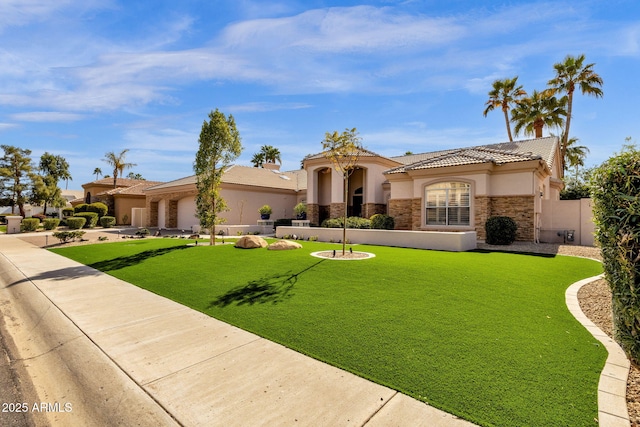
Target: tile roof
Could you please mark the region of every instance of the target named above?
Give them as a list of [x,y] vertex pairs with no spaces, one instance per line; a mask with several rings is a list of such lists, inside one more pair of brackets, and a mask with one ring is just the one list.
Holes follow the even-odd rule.
[[120,187],[113,189],[101,193],[99,194],[120,195],[138,195],[145,196],[144,189],[157,185],[162,184],[162,182],[158,181],[148,181],[130,180],[133,181],[140,181],[128,187]]
[[[225,171],[222,178],[223,183],[262,187],[274,188],[297,191],[298,190],[306,190],[307,185],[306,178],[306,170],[288,171],[284,172],[262,168],[236,165],[231,165]],[[168,188],[184,185],[196,184],[196,176],[193,175],[151,187],[149,188],[153,190]]]
[[[116,187],[127,187],[143,182],[149,182],[145,180],[123,178],[116,178]],[[113,177],[104,178],[87,183],[83,184],[82,187],[89,186],[100,185],[113,186]]]
[[485,163],[491,162],[497,165],[508,163],[520,162],[538,159],[545,161],[549,168],[553,166],[558,140],[555,136],[542,138],[493,144],[457,149],[452,149],[414,155],[400,156],[390,158],[403,164],[397,167],[387,170],[385,174],[401,173],[406,171]]
[[[359,157],[385,157],[369,150],[363,148],[363,149],[359,150]],[[313,159],[326,158],[325,152],[320,152],[320,153],[309,155],[304,158],[304,160],[309,160]]]

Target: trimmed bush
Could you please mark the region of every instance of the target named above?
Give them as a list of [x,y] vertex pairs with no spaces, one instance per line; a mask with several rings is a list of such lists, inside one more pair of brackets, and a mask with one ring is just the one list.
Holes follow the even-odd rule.
[[98,220],[100,221],[100,225],[105,228],[109,228],[113,227],[116,223],[116,218],[111,216],[103,216]]
[[[82,238],[82,236],[86,233],[83,231],[62,231],[60,232],[55,232],[51,235],[56,238],[62,243],[66,243],[71,240],[75,240],[77,238]],[[82,218],[77,218],[80,219],[84,219]]]
[[615,338],[630,359],[636,364],[640,363],[640,315],[638,309],[640,305],[640,241],[640,151],[635,147],[628,147],[621,153],[609,159],[596,169],[590,179],[591,194],[593,201],[593,210],[596,227],[595,237],[601,249],[606,280],[612,292],[612,307]]
[[40,219],[38,218],[26,218],[21,221],[20,230],[22,232],[32,232],[37,230],[40,224]]
[[87,206],[86,211],[89,212],[93,212],[97,213],[99,218],[104,216],[108,213],[108,209],[107,205],[101,202],[95,202],[88,205]]
[[74,213],[87,212],[87,210],[88,204],[84,203],[82,203],[77,205],[72,209],[74,209]]
[[87,219],[83,217],[70,217],[66,219],[66,223],[69,229],[71,229],[75,230],[83,228],[85,224],[87,221]]
[[52,230],[58,227],[60,223],[60,220],[56,218],[48,218],[43,221],[43,226],[45,230]]
[[375,214],[370,218],[371,222],[371,229],[378,229],[393,230],[395,227],[395,223],[394,218],[388,215],[384,214]]
[[485,222],[486,240],[486,244],[499,245],[510,245],[516,240],[517,224],[512,218],[504,216],[495,216],[490,218]]
[[62,211],[63,216],[65,217],[69,216],[73,216],[75,212],[74,208],[63,208]]
[[[367,229],[371,228],[371,222],[368,218],[354,217],[347,217],[347,228],[356,229]],[[343,218],[333,218],[331,219],[327,219],[322,222],[321,227],[330,228],[343,228]]]
[[81,217],[86,218],[86,221],[83,228],[94,228],[97,224],[98,218],[98,214],[94,212],[80,212],[73,215],[76,217]]

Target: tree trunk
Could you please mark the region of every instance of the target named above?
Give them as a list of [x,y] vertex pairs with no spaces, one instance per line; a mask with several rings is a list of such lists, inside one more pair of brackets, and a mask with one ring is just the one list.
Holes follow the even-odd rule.
[[348,175],[346,171],[344,177],[344,205],[343,222],[342,255],[345,256],[346,248],[346,235],[347,221],[348,199]]
[[508,116],[508,109],[504,108],[503,108],[508,136],[509,140],[509,142],[513,142],[513,139],[510,127],[510,122]]

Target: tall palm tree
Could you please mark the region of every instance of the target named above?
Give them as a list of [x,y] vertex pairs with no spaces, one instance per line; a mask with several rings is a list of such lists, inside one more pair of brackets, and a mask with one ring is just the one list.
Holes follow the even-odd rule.
[[270,145],[265,145],[261,147],[261,152],[264,156],[264,161],[267,163],[276,163],[276,161],[281,164],[282,163],[281,159],[281,155],[280,150]]
[[483,114],[486,117],[488,113],[496,108],[501,108],[504,115],[509,141],[513,141],[508,112],[512,105],[517,103],[526,94],[521,85],[516,86],[518,77],[518,76],[511,79],[497,80],[493,81],[493,89],[488,94],[490,99],[485,103],[486,107]]
[[549,91],[553,94],[561,92],[566,94],[567,100],[567,109],[566,120],[562,144],[562,158],[566,158],[566,150],[568,147],[569,133],[572,114],[572,110],[573,94],[578,86],[582,94],[594,96],[598,98],[603,96],[603,92],[601,88],[603,81],[601,77],[593,71],[594,64],[584,64],[585,56],[586,55],[582,54],[577,57],[569,55],[565,58],[564,62],[556,63],[554,67],[556,74],[554,78],[547,82],[550,87]]
[[526,135],[535,135],[536,138],[541,138],[543,135],[542,131],[544,126],[551,127],[555,126],[562,127],[567,113],[565,109],[566,101],[566,97],[558,99],[547,91],[540,92],[534,91],[531,96],[522,99],[518,101],[516,106],[511,112],[511,121],[515,123],[514,131],[517,136],[522,129]]
[[126,153],[130,150],[128,149],[123,149],[119,154],[115,154],[115,152],[107,152],[103,160],[113,167],[113,184],[114,188],[116,188],[118,176],[123,174],[124,170],[131,167],[136,166],[136,164],[130,163],[125,162]]
[[572,137],[567,141],[565,149],[565,168],[567,169],[571,167],[575,168],[576,181],[579,174],[579,168],[585,166],[585,160],[587,155],[590,151],[587,146],[578,145],[574,145],[578,143],[578,138]]
[[262,167],[263,164],[265,160],[264,155],[262,152],[259,152],[254,154],[252,159],[251,161],[256,168]]
[[96,180],[98,180],[100,175],[102,175],[102,170],[98,167],[94,169],[93,174],[96,175]]

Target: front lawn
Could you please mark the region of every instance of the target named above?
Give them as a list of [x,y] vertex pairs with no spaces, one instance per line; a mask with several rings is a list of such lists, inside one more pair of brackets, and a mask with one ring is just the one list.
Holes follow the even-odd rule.
[[303,242],[304,248],[296,251],[240,250],[229,245],[186,247],[184,241],[168,239],[148,239],[59,249],[53,251],[279,343],[402,392],[478,424],[488,426],[595,426],[597,415],[597,383],[607,352],[571,315],[564,304],[564,292],[572,282],[601,273],[601,264],[590,260],[560,256],[554,257],[478,252],[455,253],[360,245],[353,248],[376,253],[376,258],[356,261],[323,260],[309,256],[310,252],[340,247],[326,243]]

